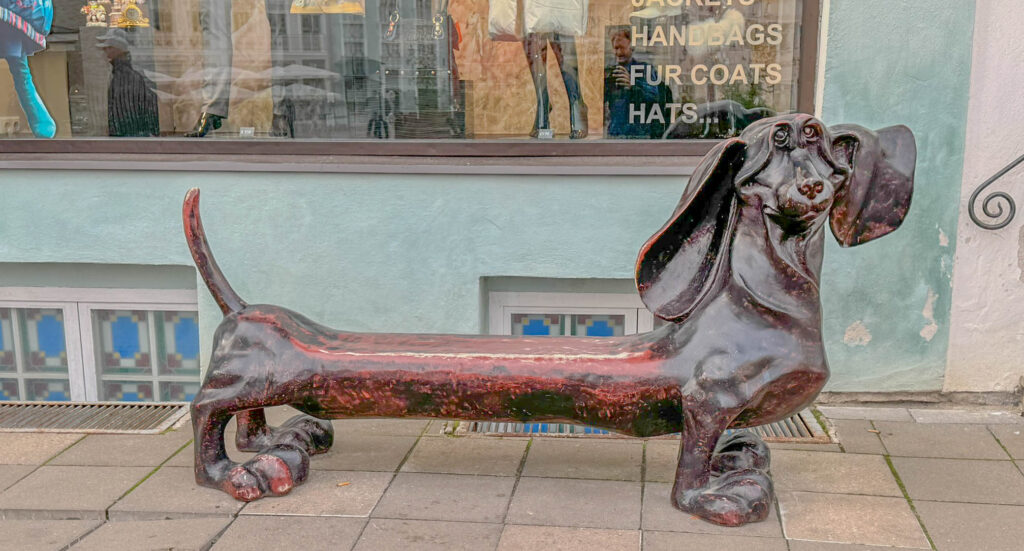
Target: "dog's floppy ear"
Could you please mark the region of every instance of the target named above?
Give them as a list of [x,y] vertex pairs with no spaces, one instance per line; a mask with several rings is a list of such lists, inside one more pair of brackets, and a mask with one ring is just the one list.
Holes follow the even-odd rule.
[[859,245],[890,233],[901,225],[910,207],[917,151],[914,135],[906,126],[892,126],[874,132],[858,125],[846,124],[829,128],[833,137],[832,152],[837,161],[848,166],[850,171],[846,181],[837,191],[830,217],[832,233],[843,247]]
[[671,321],[680,321],[689,315],[702,297],[707,295],[715,286],[725,258],[735,223],[737,198],[734,183],[735,175],[744,161],[745,143],[735,138],[717,144],[698,165],[669,221],[645,243],[639,254],[636,267],[636,282],[641,298],[650,311],[659,317]]

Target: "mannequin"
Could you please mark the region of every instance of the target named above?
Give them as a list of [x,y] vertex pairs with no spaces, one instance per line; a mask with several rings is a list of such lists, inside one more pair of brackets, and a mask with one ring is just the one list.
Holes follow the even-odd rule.
[[583,99],[579,81],[579,72],[575,41],[573,36],[554,33],[528,33],[524,40],[524,47],[537,97],[537,108],[533,128],[530,133],[530,137],[538,137],[541,130],[550,128],[549,114],[551,109],[547,83],[547,50],[549,45],[557,61],[566,90],[569,103],[570,127],[570,139],[581,139],[588,135],[588,111]]
[[[232,27],[232,0],[199,0],[199,20],[203,37],[203,64],[204,68],[203,97],[204,101],[199,118],[191,131],[186,133],[186,137],[205,137],[210,131],[220,128],[228,115],[233,58]],[[273,131],[278,134],[285,122],[280,99],[274,93],[273,102]],[[264,0],[265,10],[269,10],[270,0]]]
[[523,29],[522,40],[537,98],[537,107],[531,137],[539,137],[542,131],[550,129],[549,115],[551,108],[547,82],[547,53],[549,45],[555,57],[567,92],[570,118],[570,139],[581,139],[588,135],[588,111],[582,95],[579,78],[579,71],[575,37],[586,33],[588,0],[523,0],[522,16],[520,17],[517,0],[490,0],[489,13],[489,33],[493,41],[519,41],[518,25]]
[[28,63],[28,56],[46,48],[46,36],[50,31],[53,18],[52,0],[0,0],[0,54],[7,62],[11,74],[18,99],[33,134],[39,138],[53,138],[56,133],[56,125],[36,89]]

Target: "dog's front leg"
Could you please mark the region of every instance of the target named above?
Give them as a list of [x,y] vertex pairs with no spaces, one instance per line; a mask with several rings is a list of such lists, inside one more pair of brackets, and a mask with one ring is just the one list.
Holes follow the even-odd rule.
[[708,404],[695,401],[684,401],[683,413],[684,423],[679,460],[672,496],[673,505],[682,510],[721,525],[736,526],[765,519],[768,515],[772,497],[772,485],[770,479],[764,471],[756,468],[745,468],[727,471],[713,478],[713,455],[720,437],[735,417],[735,413],[714,409],[708,409]]

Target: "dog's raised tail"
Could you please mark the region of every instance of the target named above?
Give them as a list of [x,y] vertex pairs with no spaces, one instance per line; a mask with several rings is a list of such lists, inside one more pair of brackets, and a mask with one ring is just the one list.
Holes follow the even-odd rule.
[[208,243],[202,224],[199,212],[199,204],[200,192],[199,188],[191,188],[186,195],[183,206],[183,215],[184,229],[187,242],[196,266],[213,297],[225,315],[239,311],[247,306],[230,285],[215,261]]

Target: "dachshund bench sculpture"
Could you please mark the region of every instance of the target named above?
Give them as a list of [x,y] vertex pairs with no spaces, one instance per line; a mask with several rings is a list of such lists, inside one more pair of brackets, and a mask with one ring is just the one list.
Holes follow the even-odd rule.
[[[681,432],[681,448],[671,500],[677,508],[721,525],[738,525],[766,518],[773,498],[768,449],[752,432],[725,430],[776,422],[811,404],[829,376],[822,340],[819,283],[826,223],[842,246],[860,245],[899,227],[910,205],[916,150],[913,134],[902,125],[873,132],[853,124],[828,128],[811,116],[796,114],[757,121],[738,137],[718,143],[698,166],[670,220],[641,249],[635,270],[640,296],[654,314],[671,322],[650,333],[614,338],[558,338],[352,333],[333,330],[279,306],[247,304],[233,291],[211,255],[198,213],[199,190],[189,191],[183,209],[186,236],[198,269],[225,316],[215,335],[212,356],[203,386],[192,404],[196,481],[246,501],[285,494],[307,477],[311,455],[326,452],[334,439],[329,419],[361,417],[407,417],[505,421],[568,420],[640,437]],[[237,447],[259,453],[244,465],[235,464],[225,454],[224,429],[232,416],[238,418]],[[262,408],[287,404],[304,413],[278,428],[269,428]]]

